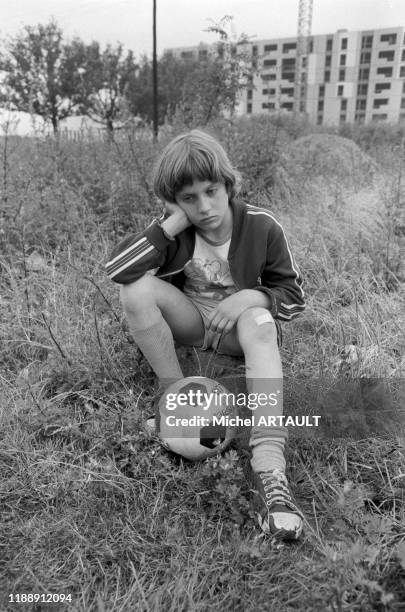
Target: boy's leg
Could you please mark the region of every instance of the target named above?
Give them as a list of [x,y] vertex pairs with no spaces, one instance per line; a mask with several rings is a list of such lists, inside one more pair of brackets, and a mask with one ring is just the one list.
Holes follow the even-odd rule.
[[260,526],[266,533],[273,533],[289,539],[297,539],[302,531],[303,523],[303,516],[293,501],[285,474],[284,448],[288,430],[283,426],[272,426],[258,425],[260,417],[264,417],[266,423],[270,415],[275,417],[283,415],[282,390],[282,368],[278,345],[278,336],[276,324],[268,311],[262,308],[249,308],[239,317],[236,328],[229,334],[224,337],[219,347],[220,352],[232,351],[234,355],[239,345],[245,356],[247,384],[248,393],[257,400],[261,397],[265,401],[254,410],[255,425],[252,429],[250,440],[252,455],[253,482]]
[[204,336],[204,326],[201,315],[193,304],[180,290],[168,283],[148,274],[133,283],[121,287],[121,302],[129,324],[130,329],[135,341],[159,379],[160,386],[164,387],[183,376],[177,357],[174,345],[174,340],[182,344],[198,346],[202,344]]
[[266,400],[251,413],[255,415],[256,426],[252,428],[250,443],[252,450],[252,467],[255,472],[263,472],[275,469],[285,472],[284,448],[287,436],[287,429],[282,426],[270,426],[258,425],[260,417],[279,416],[283,415],[282,380],[283,376],[281,360],[278,345],[278,338],[276,325],[269,312],[262,308],[248,308],[239,318],[236,328],[222,339],[218,348],[221,353],[235,354],[239,350],[245,357],[247,391],[251,398],[261,396],[262,400],[270,395],[278,400],[276,404],[273,399]]

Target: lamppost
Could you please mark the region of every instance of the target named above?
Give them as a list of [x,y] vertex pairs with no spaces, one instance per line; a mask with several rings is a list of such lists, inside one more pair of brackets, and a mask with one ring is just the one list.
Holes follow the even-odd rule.
[[154,141],[157,142],[158,132],[158,86],[157,63],[156,40],[156,0],[153,0],[153,133]]

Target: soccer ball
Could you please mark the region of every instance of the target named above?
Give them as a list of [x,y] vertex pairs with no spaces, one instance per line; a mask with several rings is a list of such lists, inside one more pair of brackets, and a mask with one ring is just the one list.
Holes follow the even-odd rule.
[[232,395],[223,385],[212,379],[200,376],[192,376],[176,381],[167,388],[159,401],[160,425],[159,436],[165,447],[191,461],[198,461],[214,455],[226,449],[236,434],[236,428],[227,425],[227,420],[235,414]]

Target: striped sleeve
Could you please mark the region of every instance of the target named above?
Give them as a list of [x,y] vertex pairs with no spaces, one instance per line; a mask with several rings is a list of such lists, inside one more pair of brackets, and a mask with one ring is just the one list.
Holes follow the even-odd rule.
[[106,264],[106,271],[109,278],[115,282],[122,284],[127,284],[136,281],[147,272],[158,268],[164,263],[168,244],[172,241],[166,236],[158,223],[155,222],[140,234],[128,236],[113,251],[110,259]]
[[[261,217],[269,226],[267,250],[267,260],[261,276],[262,284],[257,288],[270,296],[272,305],[271,310],[273,317],[288,322],[305,310],[305,297],[303,289],[303,280],[299,269],[295,261],[283,229],[281,225],[269,211],[250,206],[248,206],[248,215]],[[264,217],[268,218],[266,222]]]

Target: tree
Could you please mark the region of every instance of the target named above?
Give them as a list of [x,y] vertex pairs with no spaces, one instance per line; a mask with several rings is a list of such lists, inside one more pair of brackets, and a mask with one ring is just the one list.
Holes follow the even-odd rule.
[[[176,108],[182,101],[184,93],[184,88],[188,75],[194,72],[198,67],[198,62],[194,61],[184,60],[176,58],[169,53],[165,53],[158,61],[158,80],[159,84],[158,97],[158,113],[159,123],[162,124],[166,117],[170,116],[175,112]],[[153,95],[152,72],[152,64],[150,60],[147,56],[143,56],[140,61],[136,79],[131,83],[126,92],[128,102],[128,106],[132,114],[137,115],[148,121],[152,121],[152,103]]]
[[[171,116],[175,110],[181,114],[184,122],[188,125],[204,125],[216,117],[225,114],[232,115],[235,111],[241,91],[250,85],[253,72],[252,62],[245,49],[248,39],[244,34],[237,39],[228,33],[233,18],[226,16],[218,24],[214,23],[208,30],[217,34],[220,38],[203,60],[177,58],[167,51],[158,62],[159,87],[159,120],[161,124],[167,116]],[[148,120],[152,120],[152,67],[149,58],[143,57],[136,79],[127,93],[129,97],[129,106],[132,113],[140,115]]]
[[232,116],[236,109],[240,94],[251,83],[254,70],[250,57],[246,50],[245,45],[250,41],[244,33],[238,38],[229,32],[233,27],[232,16],[225,16],[218,22],[209,27],[207,31],[214,33],[219,36],[219,41],[215,44],[213,53],[209,54],[204,62],[200,62],[198,68],[187,76],[182,102],[185,122],[196,123],[204,125],[216,117],[226,114]]
[[36,114],[52,124],[53,131],[56,135],[61,120],[80,111],[82,104],[80,88],[80,71],[85,61],[85,44],[77,38],[70,43],[64,43],[62,31],[52,19],[47,25],[25,26],[22,32],[5,43],[5,50],[0,57],[0,70],[5,72],[0,98],[0,103],[5,103],[12,109]]
[[129,91],[133,90],[138,68],[132,51],[124,52],[123,46],[119,43],[114,47],[109,45],[102,51],[98,42],[93,41],[86,49],[86,61],[81,73],[81,89],[84,111],[89,117],[105,126],[110,135],[117,126],[117,121],[123,118],[129,111],[128,105]]

